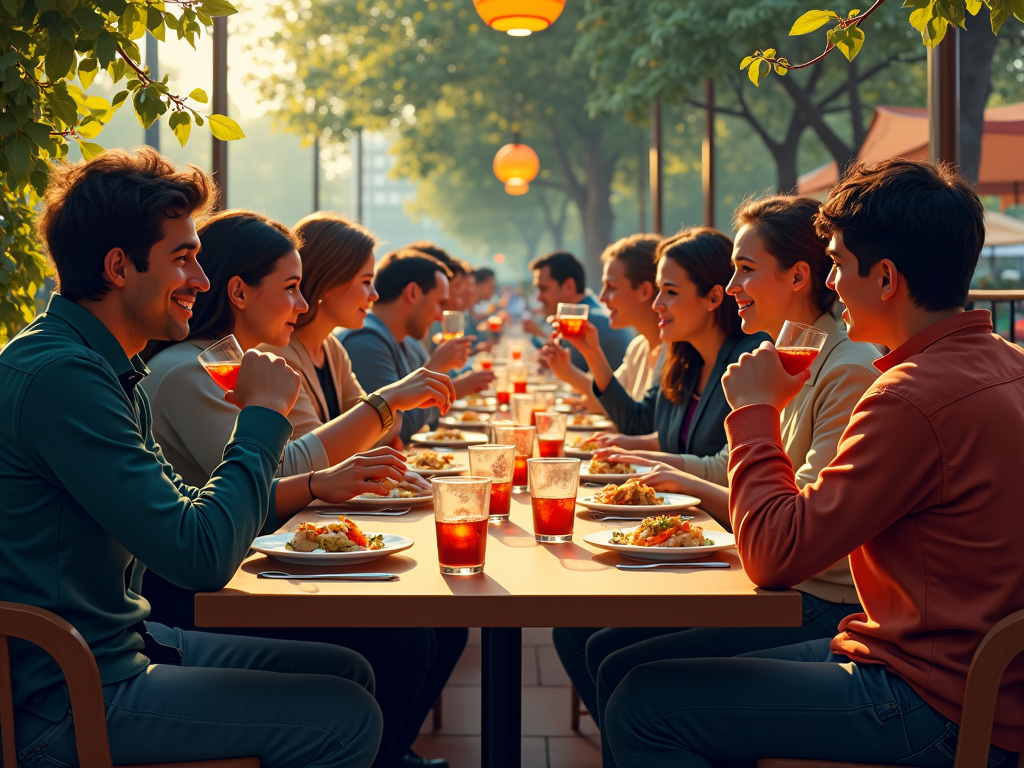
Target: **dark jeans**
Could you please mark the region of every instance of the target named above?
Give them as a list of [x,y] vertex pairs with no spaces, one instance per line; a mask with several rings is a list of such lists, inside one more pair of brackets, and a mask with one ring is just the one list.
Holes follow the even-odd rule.
[[[603,727],[618,765],[628,768],[706,768],[723,764],[752,766],[757,759],[769,757],[815,759],[939,768],[953,767],[958,727],[925,703],[901,678],[886,671],[881,665],[861,665],[829,652],[830,639],[819,640],[732,657],[687,659],[642,664],[628,672],[609,700]],[[1017,755],[992,746],[988,768],[1013,768]]]
[[[155,664],[126,680],[102,687],[112,757],[115,765],[255,756],[273,768],[368,768],[374,759],[381,735],[381,715],[373,696],[373,672],[361,656],[339,646],[185,631],[147,622],[150,633],[161,644],[179,649],[181,665]],[[16,723],[22,766],[78,766],[72,713],[54,725],[21,708]]]
[[[426,716],[443,689],[468,640],[468,629],[393,628],[387,629],[333,628],[239,628],[210,630],[225,634],[328,643],[353,650],[365,658],[373,669],[376,682],[376,698],[384,720],[383,733],[374,768],[390,768],[410,749]],[[194,593],[171,584],[149,570],[143,583],[144,594],[151,603],[153,620],[194,630]]]

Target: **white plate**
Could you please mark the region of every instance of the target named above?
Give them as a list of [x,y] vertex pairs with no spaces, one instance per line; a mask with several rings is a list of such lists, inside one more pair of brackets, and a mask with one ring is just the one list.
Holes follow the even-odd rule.
[[574,448],[568,444],[564,444],[563,449],[565,456],[583,459],[589,459],[593,457],[593,451],[585,451]]
[[409,469],[424,478],[457,476],[468,472],[468,465],[454,464],[445,469],[436,469],[416,468],[409,465]]
[[330,506],[345,509],[354,509],[373,510],[385,508],[399,508],[417,506],[432,503],[433,499],[432,493],[418,496],[405,498],[392,498],[365,494]]
[[669,493],[659,493],[658,495],[665,499],[665,503],[657,505],[625,505],[605,504],[594,501],[594,495],[589,495],[578,500],[579,504],[593,510],[624,515],[642,514],[646,516],[681,511],[700,504],[700,499],[688,495]]
[[[253,549],[283,562],[301,565],[355,565],[371,562],[412,547],[414,543],[412,538],[394,534],[384,533],[384,548],[379,550],[359,550],[352,552],[296,552],[287,550],[285,546],[293,537],[292,531],[257,537],[252,545]],[[364,531],[368,537],[376,534]]]
[[[705,530],[705,537],[713,541],[713,545],[697,547],[645,547],[633,545],[615,544],[611,542],[613,530],[609,529],[588,534],[583,537],[585,542],[600,548],[616,552],[629,559],[647,561],[675,562],[699,559],[713,553],[735,547],[734,534],[712,530]],[[635,531],[635,527],[619,529],[625,532]]]
[[433,432],[414,434],[411,438],[411,442],[423,446],[444,448],[446,449],[463,448],[470,445],[487,443],[488,439],[487,435],[476,432],[467,432],[462,432],[463,440],[441,440],[433,437]]
[[571,424],[572,417],[567,418],[567,429],[571,431],[588,431],[590,432],[602,430],[611,429],[615,427],[614,423],[608,419],[595,419],[589,424]]
[[484,399],[484,404],[470,404],[466,399],[458,399],[452,402],[451,409],[456,411],[467,410],[486,413],[495,413],[498,409],[497,398],[489,397]]
[[595,482],[620,484],[631,477],[638,474],[643,474],[648,469],[631,463],[632,472],[628,474],[600,473],[596,474],[592,474],[585,470],[586,465],[581,469],[580,476],[580,482]]
[[487,430],[489,427],[488,421],[490,414],[480,413],[485,419],[477,421],[466,421],[456,417],[448,416],[440,418],[440,425],[445,427],[476,431]]

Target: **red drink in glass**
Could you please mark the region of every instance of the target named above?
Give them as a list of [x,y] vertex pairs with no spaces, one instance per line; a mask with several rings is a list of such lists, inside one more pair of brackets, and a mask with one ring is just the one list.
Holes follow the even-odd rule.
[[518,349],[511,349],[510,352],[512,360],[516,361],[521,360],[522,354],[522,350]]
[[574,337],[582,334],[587,319],[580,317],[560,317],[558,320],[559,330],[562,336],[570,336]]
[[526,393],[527,389],[527,381],[513,381],[513,393]]
[[479,361],[483,370],[491,370],[493,365],[493,360],[487,359]]
[[510,404],[511,393],[507,391],[497,391],[496,394],[497,403],[500,405],[504,405],[506,406]]
[[488,326],[490,331],[495,334],[499,333],[501,331],[502,323],[502,319],[498,316],[490,316],[488,319]]
[[542,536],[548,536],[571,537],[574,523],[576,498],[557,499],[532,498],[532,504],[535,533]]
[[543,407],[537,407],[532,409],[529,422],[531,426],[536,426],[536,414],[547,410]]
[[539,448],[539,455],[543,458],[554,458],[563,456],[563,444],[564,440],[560,438],[538,438]]
[[514,479],[506,483],[497,483],[492,480],[490,495],[489,517],[492,519],[499,518],[507,519],[510,514],[510,508],[512,488],[514,483]]
[[524,487],[528,485],[528,468],[527,461],[529,457],[524,455],[517,454],[515,458],[515,462],[513,480],[513,485]]
[[480,567],[484,565],[488,522],[486,518],[478,521],[435,521],[439,562],[442,568],[454,568],[459,569]]
[[819,353],[818,349],[810,347],[785,347],[776,349],[785,370],[791,375],[795,375],[809,368]]
[[240,363],[228,362],[230,363],[218,363],[206,365],[204,367],[216,384],[226,391],[234,390],[236,386],[240,369]]

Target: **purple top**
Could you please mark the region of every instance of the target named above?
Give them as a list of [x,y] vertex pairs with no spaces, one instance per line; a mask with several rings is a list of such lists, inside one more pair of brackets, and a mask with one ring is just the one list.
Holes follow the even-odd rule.
[[680,440],[680,453],[686,453],[687,447],[687,438],[689,430],[691,424],[700,399],[700,395],[694,393],[684,415],[681,429]]

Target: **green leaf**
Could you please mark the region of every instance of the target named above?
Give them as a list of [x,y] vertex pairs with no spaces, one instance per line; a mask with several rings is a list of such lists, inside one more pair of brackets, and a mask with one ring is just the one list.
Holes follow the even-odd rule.
[[805,13],[795,21],[789,33],[790,36],[797,36],[807,34],[816,30],[833,19],[839,20],[838,15],[831,11],[823,10],[813,10]]
[[189,94],[189,98],[201,103],[208,103],[209,99],[205,91],[200,88],[196,88]]
[[193,115],[194,120],[196,124],[201,127],[205,124],[203,117],[196,111]]
[[167,105],[161,100],[157,94],[149,89],[141,88],[135,92],[133,99],[136,114],[141,125],[145,128],[149,128],[167,109]]
[[96,43],[96,57],[100,66],[106,69],[114,60],[117,55],[117,42],[114,36],[110,32],[104,31],[97,36]]
[[78,77],[83,89],[88,89],[92,83],[98,71],[98,61],[94,58],[86,58],[79,63],[78,70]]
[[863,46],[865,38],[865,33],[858,26],[852,26],[836,32],[835,41],[836,47],[840,50],[847,59],[851,62],[858,54]]
[[67,87],[64,83],[56,83],[48,92],[46,102],[56,117],[66,125],[71,126],[75,124],[77,120],[77,105],[74,99],[69,94]]
[[227,116],[217,114],[209,115],[210,128],[215,138],[225,141],[230,141],[240,139],[245,137],[244,133],[236,122]]
[[127,97],[129,93],[126,89],[116,94],[111,101],[112,108],[116,111],[123,103]]
[[76,132],[82,139],[92,139],[99,135],[103,128],[103,124],[98,120],[94,118],[88,118],[76,127]]
[[17,180],[28,172],[32,165],[32,143],[26,135],[18,133],[6,147],[6,153],[11,175]]
[[770,48],[763,51],[763,57],[767,59],[771,59],[775,57],[777,52],[775,48]]
[[82,29],[90,32],[97,33],[104,29],[104,19],[91,8],[80,6],[71,11],[71,17]]
[[860,14],[860,9],[851,9],[848,14],[847,19],[851,19],[854,18]]
[[94,0],[95,4],[102,10],[108,13],[112,13],[119,17],[124,14],[128,6],[127,0]]
[[19,15],[16,0],[2,0],[2,5],[5,11],[11,16],[17,19]]
[[966,8],[968,12],[972,15],[976,15],[980,12],[982,5],[982,0],[966,0]]
[[50,130],[49,126],[37,122],[31,121],[22,126],[24,133],[40,148],[48,149],[52,144],[52,140],[50,136]]
[[103,147],[97,144],[86,141],[79,140],[77,141],[84,160],[89,160],[97,156],[105,151]]
[[75,62],[75,56],[73,44],[69,41],[62,38],[46,52],[44,68],[48,79],[53,82],[63,79],[70,73]]
[[1013,0],[1013,15],[1020,21],[1024,21],[1024,0]]
[[204,9],[210,16],[228,16],[237,13],[236,7],[226,0],[204,0],[200,7]]
[[182,147],[186,145],[191,129],[191,119],[188,113],[183,111],[179,111],[171,114],[169,121],[169,125]]

